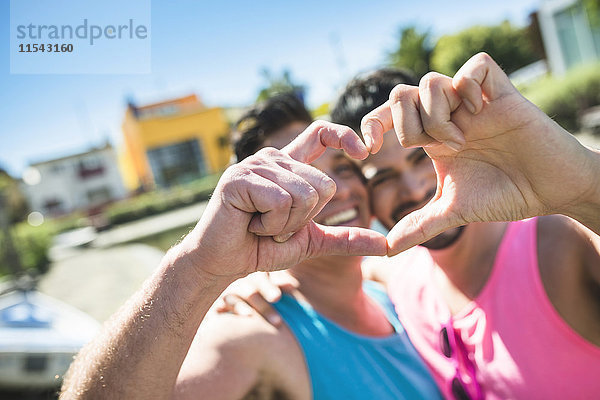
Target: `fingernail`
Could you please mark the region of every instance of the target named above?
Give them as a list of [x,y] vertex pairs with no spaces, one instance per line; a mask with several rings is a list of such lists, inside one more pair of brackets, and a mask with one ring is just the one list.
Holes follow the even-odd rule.
[[442,142],[453,150],[457,152],[461,150],[462,150],[462,145],[456,142],[450,140]]
[[276,314],[272,314],[267,316],[267,320],[273,325],[279,325],[281,322],[281,317],[278,315]]
[[292,232],[290,233],[281,235],[277,235],[273,236],[273,240],[279,243],[283,243],[285,242],[293,236],[294,232]]
[[466,99],[464,99],[462,100],[465,105],[470,112],[474,114],[476,113],[476,109],[474,105],[468,100]]

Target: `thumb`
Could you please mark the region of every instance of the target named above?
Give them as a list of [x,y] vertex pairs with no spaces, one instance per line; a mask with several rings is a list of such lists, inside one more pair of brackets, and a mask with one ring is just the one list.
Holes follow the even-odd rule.
[[338,226],[325,226],[317,224],[311,221],[308,228],[310,237],[308,252],[308,257],[316,257],[328,255],[364,255],[381,256],[387,254],[387,243],[386,238],[382,234],[366,228]]
[[398,222],[387,235],[388,247],[388,256],[393,256],[412,247],[428,241],[446,230],[461,225],[455,217],[443,206],[441,201],[432,201],[420,209],[413,211]]

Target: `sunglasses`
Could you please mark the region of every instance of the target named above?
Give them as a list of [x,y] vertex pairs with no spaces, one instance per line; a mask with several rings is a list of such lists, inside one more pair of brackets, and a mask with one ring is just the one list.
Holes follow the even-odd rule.
[[442,354],[451,361],[455,369],[455,375],[449,383],[451,392],[456,400],[484,400],[482,388],[476,379],[476,369],[474,364],[467,354],[469,354],[460,336],[455,333],[451,318],[442,328],[440,332],[440,345]]

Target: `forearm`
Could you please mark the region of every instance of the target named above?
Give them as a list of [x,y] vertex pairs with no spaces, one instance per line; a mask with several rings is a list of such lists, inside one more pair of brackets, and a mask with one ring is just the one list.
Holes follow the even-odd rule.
[[61,395],[62,399],[83,398],[125,398],[129,399],[168,398],[171,394],[179,370],[200,323],[213,302],[233,279],[200,274],[190,261],[190,257],[176,247],[167,254],[154,274],[134,296],[106,323],[102,333],[81,351],[67,374]]

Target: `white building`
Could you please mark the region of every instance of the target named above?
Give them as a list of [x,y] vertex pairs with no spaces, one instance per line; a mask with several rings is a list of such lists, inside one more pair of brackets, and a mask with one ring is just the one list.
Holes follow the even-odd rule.
[[580,0],[542,0],[538,12],[539,23],[550,70],[554,75],[563,75],[567,70],[576,65],[595,61],[600,59],[600,28],[590,26],[589,19],[585,8]]
[[32,211],[38,211],[45,215],[55,216],[78,210],[84,210],[99,206],[125,197],[126,193],[118,167],[117,153],[109,143],[99,148],[93,148],[88,151],[56,159],[31,164],[24,174],[23,179],[24,183],[23,190],[27,198]]

